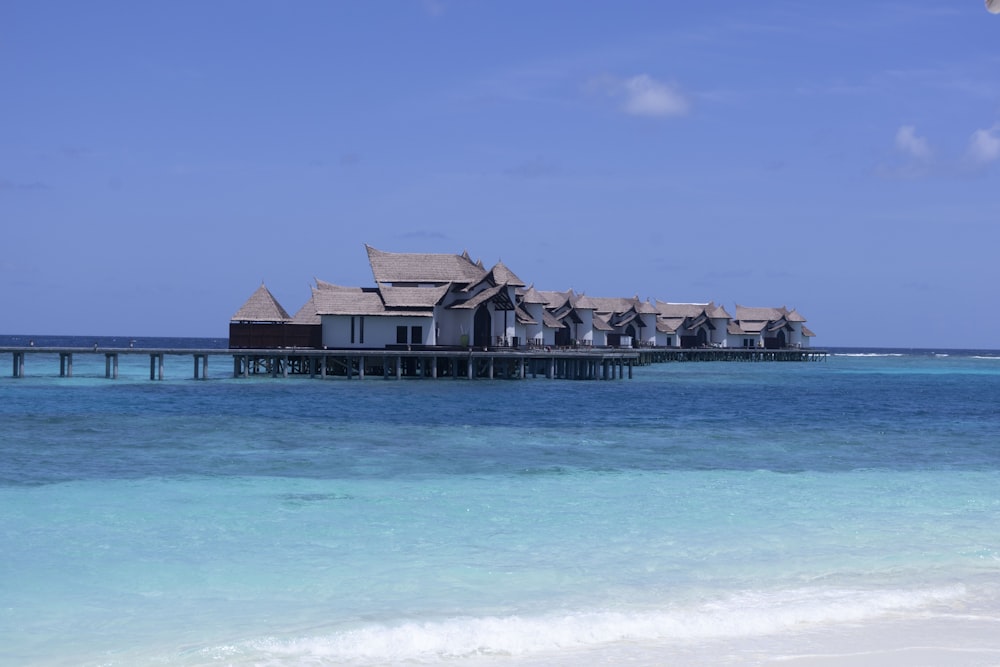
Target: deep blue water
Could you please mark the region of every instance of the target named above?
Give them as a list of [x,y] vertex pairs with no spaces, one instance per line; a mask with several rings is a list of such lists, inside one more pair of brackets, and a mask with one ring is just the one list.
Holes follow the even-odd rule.
[[[902,618],[925,619],[936,610],[1000,609],[1000,352],[850,349],[817,363],[675,363],[639,368],[631,382],[234,378],[217,368],[208,381],[193,381],[186,372],[162,382],[148,380],[148,360],[123,361],[121,380],[103,378],[103,362],[80,360],[74,378],[61,378],[50,362],[32,357],[26,378],[0,377],[0,520],[4,562],[0,642],[20,664],[399,664],[411,661],[464,664],[580,664],[597,660],[663,665],[664,656],[715,656],[702,664],[738,664],[748,650],[779,657],[787,637]],[[141,346],[208,347],[202,338]]]

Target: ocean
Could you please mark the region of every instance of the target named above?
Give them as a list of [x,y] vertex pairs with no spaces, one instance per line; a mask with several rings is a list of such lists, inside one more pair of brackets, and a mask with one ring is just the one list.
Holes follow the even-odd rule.
[[[145,356],[122,356],[119,380],[104,379],[104,355],[76,355],[73,378],[59,378],[58,355],[29,354],[23,378],[12,378],[9,352],[0,357],[0,665],[263,665],[448,665],[463,666],[582,665],[1000,665],[1000,351],[838,350],[819,363],[666,363],[636,369],[634,379],[613,381],[231,378],[231,367],[210,369],[208,380],[191,380],[190,359],[167,360],[166,380],[151,381]],[[130,339],[34,337],[37,345],[128,346]],[[225,347],[219,339],[137,339],[137,347]],[[0,345],[25,345],[28,338],[6,336]]]

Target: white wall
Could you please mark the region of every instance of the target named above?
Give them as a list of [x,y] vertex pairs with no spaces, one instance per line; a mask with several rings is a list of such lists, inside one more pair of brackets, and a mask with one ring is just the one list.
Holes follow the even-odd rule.
[[[325,347],[332,349],[379,348],[396,344],[396,326],[407,326],[407,340],[410,341],[411,327],[416,326],[422,327],[422,339],[419,344],[428,345],[435,345],[435,335],[432,317],[426,316],[354,316],[354,344],[351,343],[351,316],[335,315],[325,315],[321,317],[322,323],[322,342]],[[364,338],[361,340],[361,317],[364,317]]]
[[439,306],[434,309],[436,322],[440,332],[436,343],[440,345],[457,346],[461,344],[461,337],[464,333],[468,337],[466,344],[470,344],[473,336],[473,321],[474,311],[466,310],[450,310]]
[[524,304],[522,307],[531,317],[537,324],[530,324],[525,326],[525,339],[536,341],[540,344],[544,343],[543,322],[543,308],[542,304]]
[[720,345],[723,347],[730,347],[730,342],[728,334],[728,320],[725,318],[712,318],[710,320],[715,328],[711,333],[710,339],[712,343]]
[[639,334],[642,338],[641,341],[643,345],[653,346],[657,345],[656,315],[652,313],[640,313],[639,317],[646,327],[640,329]]
[[576,312],[582,321],[581,323],[572,325],[575,329],[574,336],[576,340],[585,345],[594,345],[593,311],[588,309],[577,309]]

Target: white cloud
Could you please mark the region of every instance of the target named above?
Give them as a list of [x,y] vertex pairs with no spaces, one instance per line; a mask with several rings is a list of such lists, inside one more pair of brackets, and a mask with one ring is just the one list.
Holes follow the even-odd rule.
[[931,151],[925,138],[916,135],[915,126],[909,125],[900,127],[897,132],[895,141],[897,149],[906,154],[914,158],[921,160],[928,160],[931,156]]
[[980,129],[973,133],[967,152],[968,159],[975,164],[980,165],[984,165],[992,162],[1000,158],[1000,125],[996,125],[988,129]]
[[622,82],[622,89],[626,99],[623,107],[626,112],[633,115],[661,117],[683,115],[689,110],[690,104],[686,97],[671,85],[659,82],[644,73],[630,78]]

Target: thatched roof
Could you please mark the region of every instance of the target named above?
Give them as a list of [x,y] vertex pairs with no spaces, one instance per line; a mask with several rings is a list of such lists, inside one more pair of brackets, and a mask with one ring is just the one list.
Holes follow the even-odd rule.
[[593,329],[601,331],[614,331],[614,327],[610,324],[608,315],[603,316],[594,314],[593,319]]
[[430,317],[433,313],[432,308],[422,309],[409,308],[404,310],[398,307],[387,307],[382,298],[377,288],[344,287],[327,284],[314,290],[313,297],[316,304],[316,311],[318,315],[368,315],[372,316],[389,315],[400,315],[424,317]]
[[778,320],[784,317],[787,313],[786,308],[751,307],[747,307],[736,304],[736,319],[740,321],[761,321],[765,322],[769,321]]
[[537,291],[537,293],[544,301],[547,308],[552,309],[558,309],[565,305],[570,299],[573,294],[572,290],[567,290],[566,292],[548,291]]
[[297,324],[312,325],[321,324],[321,319],[316,310],[315,296],[313,295],[296,313],[292,319],[292,324]]
[[366,245],[370,265],[376,282],[380,284],[391,284],[406,283],[441,284],[451,282],[461,284],[477,282],[486,273],[482,267],[472,262],[467,253],[462,255],[423,253],[396,253],[384,252]]
[[714,308],[709,307],[708,312],[708,317],[715,319],[731,319],[731,315],[728,313],[724,307],[720,305]]
[[712,304],[708,303],[701,304],[697,303],[670,303],[656,300],[656,310],[661,317],[670,318],[675,318],[696,317],[706,311]]
[[670,334],[676,334],[678,329],[683,323],[683,319],[673,318],[658,318],[656,324],[656,330],[661,333]]
[[503,283],[517,287],[524,287],[526,284],[512,272],[509,268],[504,265],[502,261],[498,261],[490,271],[494,281],[497,284],[503,284]]
[[548,300],[539,293],[532,285],[521,293],[521,302],[525,304],[547,304]]
[[518,323],[524,325],[537,325],[538,323],[529,313],[524,310],[519,306],[515,306],[515,315]]
[[507,295],[508,285],[504,284],[500,284],[483,290],[478,293],[467,300],[454,303],[448,306],[448,308],[457,309],[472,309],[477,307],[481,304],[492,300],[496,308],[504,310],[514,310],[515,306],[510,300]]
[[591,307],[598,312],[605,313],[622,313],[631,309],[635,306],[634,302],[630,299],[615,297],[588,297]]
[[290,322],[292,319],[286,311],[269,291],[263,283],[260,287],[256,290],[230,320],[234,322],[246,322],[279,323]]
[[408,307],[431,308],[439,303],[448,291],[450,285],[446,284],[438,287],[403,287],[381,286],[380,291],[384,303],[387,308],[399,308]]
[[543,324],[546,328],[557,329],[561,329],[566,326],[563,322],[551,314],[548,310],[543,310]]

